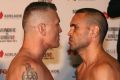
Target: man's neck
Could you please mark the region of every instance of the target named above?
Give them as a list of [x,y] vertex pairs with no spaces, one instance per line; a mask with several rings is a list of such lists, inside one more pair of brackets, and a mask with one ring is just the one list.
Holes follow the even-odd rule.
[[44,45],[44,44],[42,41],[40,44],[40,41],[36,41],[26,40],[28,41],[25,40],[21,49],[21,51],[24,51],[24,55],[25,54],[32,58],[38,60],[36,59],[40,60],[41,59],[42,61],[42,57],[43,59],[45,52],[46,54],[47,49]]
[[97,47],[88,48],[83,50],[79,50],[78,52],[81,57],[83,60],[83,61],[86,65],[87,66],[88,66],[97,62],[99,58],[99,57],[102,53],[103,49],[102,50],[101,46],[97,46]]

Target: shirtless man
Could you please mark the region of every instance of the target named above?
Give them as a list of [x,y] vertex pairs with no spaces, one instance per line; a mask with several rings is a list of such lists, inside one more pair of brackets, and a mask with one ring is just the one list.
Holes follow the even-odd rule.
[[12,61],[8,70],[7,77],[6,75],[6,80],[53,80],[53,78],[49,71],[42,61],[43,56],[45,55],[47,50],[50,48],[55,48],[59,46],[59,33],[63,32],[62,31],[59,24],[60,21],[58,15],[56,11],[57,10],[55,5],[51,3],[45,2],[34,2],[32,3],[26,7],[23,17],[23,22],[22,22],[24,33],[24,39],[23,44],[19,52]]
[[82,62],[77,68],[76,71],[76,80],[120,80],[120,66],[116,59],[115,59],[106,52],[105,51],[103,48],[103,42],[108,29],[108,24],[106,19],[102,12],[99,11],[95,9],[91,8],[85,8],[77,10],[71,21],[70,26],[70,30],[68,34],[69,36],[69,40],[70,48],[73,50],[77,50],[78,53],[81,57],[83,61]]

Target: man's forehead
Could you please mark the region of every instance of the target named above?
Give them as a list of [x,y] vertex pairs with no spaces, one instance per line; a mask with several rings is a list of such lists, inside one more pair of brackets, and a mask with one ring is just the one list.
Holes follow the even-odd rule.
[[71,23],[78,23],[85,20],[86,18],[86,14],[84,13],[76,13],[72,18]]
[[75,24],[79,22],[80,21],[78,16],[76,15],[74,15],[70,23],[71,24]]
[[73,19],[78,19],[85,18],[86,14],[84,13],[76,13],[73,17]]

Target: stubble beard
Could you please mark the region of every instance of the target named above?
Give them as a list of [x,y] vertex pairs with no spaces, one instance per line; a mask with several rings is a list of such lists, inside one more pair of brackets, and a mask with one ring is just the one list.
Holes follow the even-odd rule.
[[84,43],[77,45],[76,46],[71,44],[70,47],[71,50],[76,51],[84,49],[88,47],[90,43],[88,42],[86,42],[83,44]]

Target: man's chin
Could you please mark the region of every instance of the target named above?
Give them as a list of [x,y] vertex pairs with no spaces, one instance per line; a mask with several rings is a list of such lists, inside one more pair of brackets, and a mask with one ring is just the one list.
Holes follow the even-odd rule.
[[61,45],[59,43],[55,45],[54,44],[53,48],[57,48]]
[[74,51],[75,49],[76,51],[76,48],[72,46],[70,46],[70,49]]

